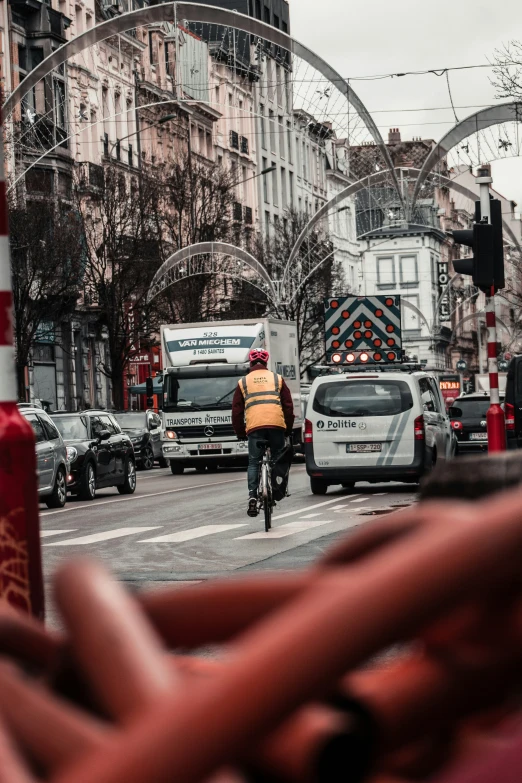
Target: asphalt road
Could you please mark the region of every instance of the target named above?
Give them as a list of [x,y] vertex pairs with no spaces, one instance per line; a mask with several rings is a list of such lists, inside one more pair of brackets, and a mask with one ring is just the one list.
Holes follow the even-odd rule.
[[51,510],[41,507],[41,528],[45,579],[48,586],[52,572],[66,559],[75,556],[91,556],[100,560],[122,581],[136,587],[148,587],[169,582],[184,584],[223,575],[254,570],[274,570],[304,567],[318,556],[340,536],[362,524],[369,524],[382,513],[416,501],[416,486],[389,484],[378,485],[358,484],[353,491],[332,487],[325,497],[311,495],[304,465],[293,465],[290,481],[290,496],[276,506],[272,531],[265,533],[261,516],[251,520],[246,514],[246,470],[224,470],[211,474],[198,474],[191,470],[180,476],[173,476],[168,468],[138,473],[138,486],[134,496],[120,496],[115,488],[100,490],[93,502],[70,500],[61,510]]

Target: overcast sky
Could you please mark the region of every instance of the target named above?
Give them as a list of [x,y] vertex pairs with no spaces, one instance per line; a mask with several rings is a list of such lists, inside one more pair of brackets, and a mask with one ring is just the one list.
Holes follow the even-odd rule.
[[[356,3],[343,0],[290,0],[292,34],[328,61],[344,77],[351,77],[468,65],[486,64],[493,59],[495,49],[514,39],[522,40],[522,14],[519,0],[497,0],[491,3],[480,0],[440,0],[436,3],[425,0],[363,0]],[[418,136],[438,140],[454,123],[445,77],[430,74],[373,81],[354,81],[352,85],[373,116],[384,138],[390,127],[399,127],[405,140]],[[491,68],[449,72],[450,85],[459,121],[483,106],[498,102],[489,80]],[[517,158],[500,162],[493,168],[494,186],[508,198],[516,200],[522,210],[522,161]],[[405,109],[421,109],[414,112]]]

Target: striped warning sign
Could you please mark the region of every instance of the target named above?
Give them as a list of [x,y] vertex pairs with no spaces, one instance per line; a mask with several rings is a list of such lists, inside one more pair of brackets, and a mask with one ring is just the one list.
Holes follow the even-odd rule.
[[396,295],[363,297],[349,296],[332,297],[325,299],[325,340],[327,361],[335,364],[346,363],[350,364],[387,363],[401,361],[402,353],[401,314],[400,296]]

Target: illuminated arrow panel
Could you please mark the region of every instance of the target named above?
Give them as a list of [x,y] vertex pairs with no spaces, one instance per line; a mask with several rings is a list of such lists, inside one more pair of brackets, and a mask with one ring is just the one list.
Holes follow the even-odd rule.
[[402,357],[401,310],[400,296],[391,295],[387,296],[357,297],[355,296],[325,298],[325,341],[327,361],[334,364],[383,364],[400,362]]

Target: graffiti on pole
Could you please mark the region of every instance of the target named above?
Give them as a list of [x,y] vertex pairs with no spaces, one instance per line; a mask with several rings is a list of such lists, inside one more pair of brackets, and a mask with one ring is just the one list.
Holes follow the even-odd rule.
[[440,260],[437,263],[437,271],[438,293],[439,302],[438,313],[438,318],[439,322],[450,320],[450,291],[448,287],[449,278],[448,271],[448,263]]

